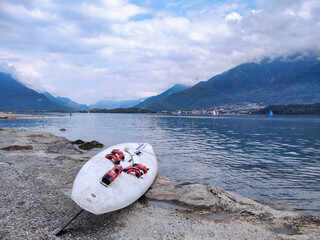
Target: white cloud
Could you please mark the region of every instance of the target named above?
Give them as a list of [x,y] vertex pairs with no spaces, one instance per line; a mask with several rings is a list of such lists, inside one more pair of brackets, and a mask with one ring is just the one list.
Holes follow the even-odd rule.
[[99,72],[107,72],[111,70],[108,68],[94,68],[94,71]]
[[92,4],[91,2],[87,3],[83,3],[81,9],[82,13],[92,18],[98,18],[103,19],[109,21],[125,22],[126,21],[131,17],[132,17],[138,14],[143,14],[148,12],[148,10],[137,6],[132,4],[128,4],[127,1],[111,1],[107,0],[109,1],[103,1],[102,4]]
[[229,14],[225,17],[226,22],[227,21],[232,21],[236,20],[237,21],[242,19],[241,15],[235,12],[233,12]]
[[15,68],[21,81],[31,86],[48,90],[57,95],[66,96],[82,103],[90,104],[107,97],[123,99],[139,98],[163,91],[177,83],[182,83],[190,85],[207,79],[238,64],[268,56],[276,56],[306,49],[320,49],[318,38],[320,34],[320,7],[317,0],[298,0],[260,1],[257,9],[250,9],[236,1],[230,4],[222,3],[215,4],[205,0],[188,4],[181,2],[168,1],[162,8],[153,8],[151,3],[139,6],[126,0],[69,1],[9,1],[3,0],[0,4],[0,60],[10,66],[9,71]]

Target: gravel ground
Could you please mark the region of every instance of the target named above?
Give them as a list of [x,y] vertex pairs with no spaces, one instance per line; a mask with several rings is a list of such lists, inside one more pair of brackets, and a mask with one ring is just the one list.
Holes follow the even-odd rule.
[[178,181],[162,176],[158,176],[152,187],[140,200],[121,210],[111,213],[96,216],[85,211],[74,220],[58,238],[52,233],[58,229],[81,209],[71,200],[70,196],[73,180],[84,163],[92,157],[93,153],[88,152],[84,153],[76,149],[67,139],[55,136],[49,133],[18,131],[10,129],[0,129],[0,149],[14,145],[20,146],[22,150],[15,147],[12,151],[0,150],[0,185],[1,189],[0,208],[0,239],[320,239],[320,217],[308,216],[293,212],[277,211],[254,200],[215,187],[210,185],[186,181]]

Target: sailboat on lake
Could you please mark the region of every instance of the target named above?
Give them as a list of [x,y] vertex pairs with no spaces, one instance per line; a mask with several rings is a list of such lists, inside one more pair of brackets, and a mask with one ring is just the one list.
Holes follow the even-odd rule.
[[270,109],[269,116],[272,117],[274,115],[272,111]]

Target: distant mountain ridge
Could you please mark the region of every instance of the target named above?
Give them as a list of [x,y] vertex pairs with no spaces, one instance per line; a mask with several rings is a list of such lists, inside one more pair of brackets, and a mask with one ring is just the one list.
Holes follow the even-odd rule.
[[305,56],[297,55],[292,55],[291,57],[285,58],[279,58],[272,61],[269,59],[265,59],[259,63],[248,63],[242,64],[223,73],[213,77],[207,81],[199,83],[188,89],[173,94],[158,102],[150,104],[145,108],[153,111],[170,110],[185,110],[207,108],[213,108],[216,106],[236,104],[238,105],[250,103],[256,103],[262,105],[287,104],[303,104],[320,102],[320,62],[318,57],[314,55]]
[[129,108],[134,106],[141,101],[141,99],[139,100],[125,100],[121,101],[109,100],[102,100],[94,104],[92,104],[88,107],[91,109],[96,109],[94,108],[103,109],[108,109],[125,108]]
[[117,101],[107,100],[103,100],[95,104],[88,106],[84,104],[80,104],[75,102],[68,98],[64,97],[55,97],[48,92],[39,93],[27,87],[15,79],[9,74],[4,73],[0,72],[0,110],[7,111],[75,111],[88,111],[94,108],[106,109],[125,108],[132,107],[141,101],[141,99],[135,100]]
[[164,92],[158,95],[150,97],[136,105],[133,107],[140,108],[145,108],[149,105],[156,102],[160,101],[172,94],[178,92],[179,92],[188,88],[190,87],[184,85],[178,84],[175,85]]
[[88,106],[84,104],[80,104],[75,102],[68,98],[64,97],[55,97],[49,93],[47,92],[45,92],[41,94],[45,95],[48,99],[50,99],[52,101],[57,102],[55,103],[61,104],[68,107],[70,110],[75,111],[88,111],[90,110],[89,106]]
[[61,104],[52,101],[45,96],[25,86],[21,83],[17,81],[9,74],[4,73],[0,72],[0,110],[9,111],[22,111],[29,110],[33,111],[37,110],[40,111],[44,110],[49,111],[70,111],[70,108]]
[[225,105],[245,105],[249,103],[253,103],[261,105],[305,104],[311,104],[320,102],[320,58],[316,55],[312,55],[304,56],[296,54],[286,58],[279,58],[272,60],[266,58],[259,63],[245,63],[213,77],[207,81],[203,81],[189,88],[185,86],[177,84],[163,93],[144,100],[116,101],[104,100],[89,106],[83,104],[79,104],[67,98],[59,97],[55,97],[48,93],[41,94],[25,86],[21,83],[17,81],[9,74],[0,72],[0,110],[7,111],[43,110],[48,111],[78,111],[82,110],[87,111],[94,108],[107,109],[135,107],[148,109],[152,111],[173,110],[212,109],[218,106]]

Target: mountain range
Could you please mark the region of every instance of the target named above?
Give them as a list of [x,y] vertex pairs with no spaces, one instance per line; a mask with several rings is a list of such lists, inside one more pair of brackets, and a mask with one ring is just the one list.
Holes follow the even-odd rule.
[[110,109],[131,107],[140,102],[142,100],[120,101],[111,101],[103,100],[95,104],[89,106],[75,102],[68,98],[64,97],[55,97],[48,92],[39,93],[34,90],[27,87],[23,84],[14,79],[11,75],[6,73],[0,72],[0,110],[7,111],[88,111],[93,108]]
[[283,57],[272,60],[266,58],[258,63],[245,63],[213,77],[206,81],[200,82],[192,87],[170,95],[162,100],[154,103],[149,104],[146,108],[153,111],[170,110],[185,110],[206,108],[207,109],[212,109],[217,106],[228,105],[245,105],[249,103],[256,103],[260,105],[291,104],[303,104],[320,102],[320,58],[312,54],[307,56],[297,55],[293,55],[289,57]]
[[131,108],[131,107],[144,109],[145,108],[150,104],[160,101],[170,95],[170,94],[178,92],[187,88],[189,87],[179,84],[177,84],[162,93],[155,96],[150,97],[146,99],[130,100],[117,101],[109,100],[102,100],[96,103],[89,106],[90,109],[96,109],[94,108],[103,109],[108,109],[127,108]]
[[11,75],[0,72],[0,110],[13,111],[17,111],[36,110],[40,111],[44,110],[49,111],[53,111],[57,110],[62,111],[70,111],[70,108],[64,105],[57,102],[52,101],[44,95],[37,92],[25,86],[21,83],[15,80]]
[[96,103],[89,106],[90,109],[96,109],[94,108],[103,109],[110,109],[123,108],[127,108],[132,107],[138,103],[141,102],[141,99],[137,99],[139,100],[125,100],[121,101],[107,100],[102,100]]
[[91,108],[84,104],[80,104],[75,102],[68,98],[64,97],[55,97],[49,93],[47,92],[41,93],[44,95],[49,99],[54,102],[65,106],[72,111],[89,111],[90,109]]
[[80,111],[88,111],[92,109],[108,109],[129,108],[141,104],[147,105],[154,102],[158,101],[175,92],[185,89],[187,87],[177,84],[163,93],[153,97],[145,99],[131,100],[118,101],[108,100],[103,100],[89,106],[75,102],[68,98],[64,97],[55,97],[48,92],[39,93],[27,87],[13,78],[10,74],[0,72],[0,110],[9,111]]
[[311,54],[304,56],[296,54],[289,57],[281,57],[273,60],[266,58],[260,62],[245,63],[213,77],[206,81],[202,81],[191,87],[184,86],[178,84],[172,87],[160,94],[143,100],[115,101],[103,100],[95,104],[89,106],[77,103],[68,98],[60,97],[54,97],[49,92],[39,93],[27,87],[13,78],[10,74],[0,73],[0,110],[11,111],[39,110],[52,111],[87,111],[94,108],[105,109],[126,108],[130,107],[141,108],[153,111],[172,110],[213,109],[216,107],[224,105],[246,105],[249,103],[253,103],[261,105],[298,104],[308,104],[320,102],[320,58],[315,55]]
[[140,108],[145,108],[149,105],[153,103],[158,102],[164,99],[170,95],[174,93],[179,92],[188,88],[190,87],[184,85],[178,84],[175,85],[162,93],[158,95],[154,96],[148,98],[133,107]]

